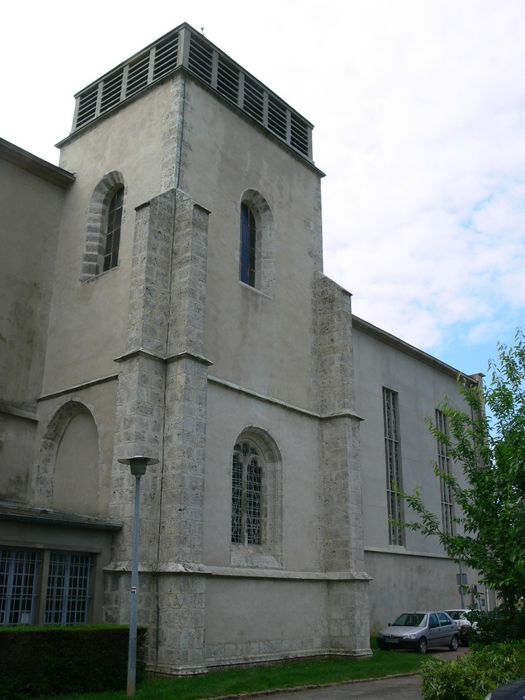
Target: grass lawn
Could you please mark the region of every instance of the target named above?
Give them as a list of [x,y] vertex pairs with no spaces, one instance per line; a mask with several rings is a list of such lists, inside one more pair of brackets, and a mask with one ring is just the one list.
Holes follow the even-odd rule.
[[[273,689],[327,684],[353,680],[359,680],[384,677],[390,675],[417,672],[426,657],[410,652],[382,651],[375,649],[372,657],[357,659],[341,659],[303,661],[255,668],[212,672],[203,676],[144,681],[138,688],[136,696],[138,700],[193,700],[239,694],[244,694]],[[116,692],[53,696],[52,700],[120,700],[126,697],[126,692]]]

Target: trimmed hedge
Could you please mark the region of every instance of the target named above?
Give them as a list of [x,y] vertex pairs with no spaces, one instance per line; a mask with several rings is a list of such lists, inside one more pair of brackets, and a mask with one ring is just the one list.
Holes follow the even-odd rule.
[[525,676],[525,641],[495,644],[477,649],[453,661],[447,662],[431,659],[426,660],[421,669],[423,680],[422,692],[424,700],[483,700],[490,691]]
[[[126,689],[127,678],[128,627],[111,625],[82,625],[84,626],[0,627],[0,699],[11,700],[31,696],[104,691]],[[146,628],[138,628],[137,681],[142,679],[144,672],[144,651]]]

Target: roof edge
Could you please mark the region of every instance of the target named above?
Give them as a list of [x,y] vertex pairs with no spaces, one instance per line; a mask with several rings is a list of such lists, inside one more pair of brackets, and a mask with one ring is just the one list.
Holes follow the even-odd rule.
[[353,326],[362,331],[377,338],[389,345],[396,348],[404,353],[422,361],[431,366],[457,379],[461,378],[473,384],[478,384],[484,374],[478,373],[471,375],[465,373],[440,360],[432,355],[412,345],[398,337],[353,314],[352,319]]
[[70,186],[75,180],[74,174],[55,165],[27,151],[0,137],[0,158],[5,160],[23,169],[64,189]]

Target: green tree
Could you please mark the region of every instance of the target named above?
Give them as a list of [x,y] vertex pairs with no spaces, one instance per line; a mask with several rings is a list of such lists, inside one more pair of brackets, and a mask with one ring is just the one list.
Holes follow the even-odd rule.
[[436,476],[450,483],[456,506],[457,534],[451,535],[444,531],[439,518],[424,505],[421,491],[403,495],[410,507],[418,516],[416,522],[406,524],[409,529],[417,530],[428,536],[437,535],[449,556],[462,561],[479,572],[482,582],[497,591],[507,609],[513,611],[521,597],[525,595],[525,337],[522,330],[517,330],[514,346],[498,345],[498,359],[489,363],[490,376],[485,388],[463,379],[461,390],[468,408],[467,412],[458,409],[445,400],[441,408],[448,420],[448,436],[441,432],[427,419],[427,424],[436,438],[447,446],[451,458],[457,466],[461,466],[467,483],[463,487],[456,475],[443,474],[435,464]]

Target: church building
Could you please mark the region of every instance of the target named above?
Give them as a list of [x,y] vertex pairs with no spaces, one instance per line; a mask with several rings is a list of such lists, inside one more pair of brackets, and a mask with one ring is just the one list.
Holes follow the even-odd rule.
[[312,124],[191,26],[182,24],[77,93],[72,132],[60,142],[60,167],[0,139],[0,231],[4,260],[0,299],[0,624],[128,623],[134,479],[123,460],[139,454],[155,460],[142,479],[139,622],[147,627],[149,669],[169,674],[197,673],[218,667],[298,657],[370,654],[370,635],[405,609],[458,608],[457,566],[437,543],[398,525],[411,518],[396,490],[422,488],[425,500],[451,532],[455,525],[451,490],[433,474],[436,461],[444,471],[456,468],[425,426],[426,417],[447,427],[439,406],[445,395],[459,404],[458,371],[352,314],[351,294],[323,274],[320,170],[313,161]]

